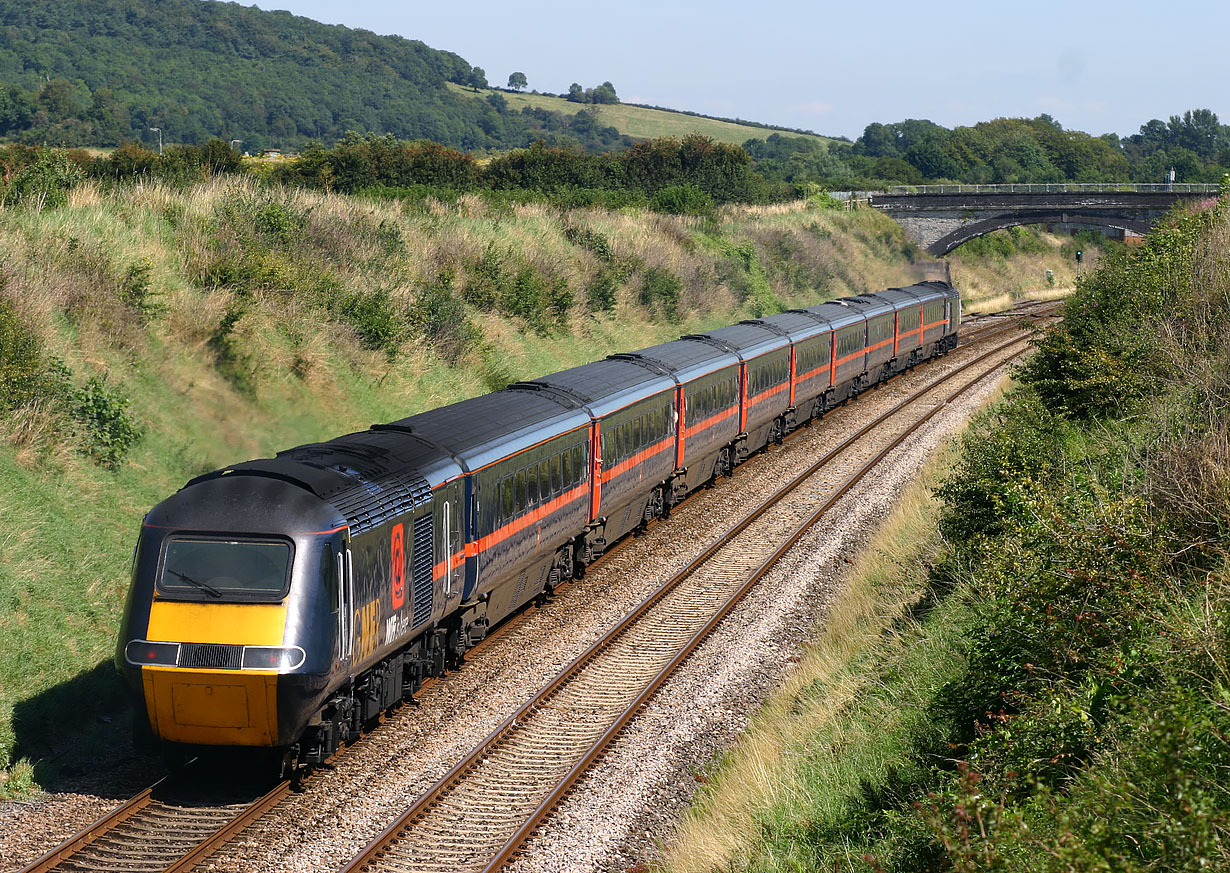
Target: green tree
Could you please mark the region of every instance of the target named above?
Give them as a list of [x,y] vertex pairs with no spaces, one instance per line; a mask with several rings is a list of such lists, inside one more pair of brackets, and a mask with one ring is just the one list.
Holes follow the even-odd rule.
[[611,82],[607,81],[592,90],[586,92],[590,102],[597,104],[617,104],[620,102],[614,87]]
[[34,101],[29,94],[14,86],[0,88],[0,134],[7,135],[23,130],[29,126],[33,117],[35,109]]
[[485,71],[480,67],[473,67],[466,84],[475,90],[483,89],[488,87],[488,83],[486,78]]
[[518,91],[520,91],[527,87],[528,83],[526,75],[522,72],[512,72],[508,78],[508,88]]
[[574,82],[569,87],[566,99],[570,101],[582,103],[587,102],[584,89],[580,84]]

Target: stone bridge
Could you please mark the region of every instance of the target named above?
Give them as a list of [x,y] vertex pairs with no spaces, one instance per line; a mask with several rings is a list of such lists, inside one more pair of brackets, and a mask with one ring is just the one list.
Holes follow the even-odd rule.
[[1161,184],[1095,184],[939,185],[895,188],[870,197],[870,206],[881,210],[903,226],[907,236],[937,258],[975,237],[1000,229],[1028,224],[1081,224],[1113,228],[1145,234],[1178,202],[1217,196],[1217,185]]

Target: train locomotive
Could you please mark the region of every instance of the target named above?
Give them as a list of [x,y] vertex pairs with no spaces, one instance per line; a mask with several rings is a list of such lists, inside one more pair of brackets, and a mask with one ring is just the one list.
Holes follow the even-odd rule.
[[388,708],[455,665],[500,619],[580,574],[612,543],[639,528],[786,433],[894,374],[955,348],[961,316],[959,292],[944,282],[925,283],[830,301],[608,358],[326,442],[298,447],[198,476],[145,515],[135,555],[115,660],[137,702],[136,728],[178,751],[200,747],[255,747],[270,750],[287,766],[323,762]]

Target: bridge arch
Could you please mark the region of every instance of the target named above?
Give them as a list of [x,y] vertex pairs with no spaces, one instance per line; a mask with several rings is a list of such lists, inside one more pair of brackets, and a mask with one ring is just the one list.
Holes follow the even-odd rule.
[[1154,222],[1140,215],[1116,215],[1103,212],[1083,213],[1076,211],[1065,212],[1046,210],[1035,210],[1009,213],[968,223],[945,235],[935,242],[927,246],[927,251],[933,256],[943,256],[964,243],[991,232],[1016,226],[1039,224],[1078,224],[1119,229],[1145,235],[1154,227]]

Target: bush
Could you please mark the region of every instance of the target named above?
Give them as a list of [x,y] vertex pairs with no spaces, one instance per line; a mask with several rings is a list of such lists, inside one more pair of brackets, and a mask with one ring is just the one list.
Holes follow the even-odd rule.
[[6,298],[0,297],[0,412],[11,411],[53,394],[43,353],[42,343],[37,334],[19,318],[18,314]]
[[40,151],[35,161],[17,172],[8,186],[4,199],[4,203],[25,205],[37,209],[62,207],[66,204],[68,191],[84,178],[84,173],[78,166],[70,161],[65,151],[45,149]]
[[419,294],[412,311],[412,319],[445,360],[454,364],[464,355],[468,347],[477,339],[478,333],[470,322],[463,304],[453,290],[454,274],[450,271],[445,271]]
[[656,192],[650,200],[650,207],[655,211],[670,214],[704,216],[714,215],[714,202],[713,198],[692,184],[684,184],[667,186]]
[[128,412],[129,400],[117,390],[110,388],[98,378],[91,378],[84,387],[74,392],[70,407],[72,417],[86,428],[83,439],[85,451],[101,465],[111,469],[117,468],[130,449],[141,437],[142,431]]
[[647,270],[643,278],[640,299],[642,305],[649,307],[660,305],[669,322],[677,322],[681,319],[678,308],[683,288],[682,280],[670,271],[662,268],[654,267]]

